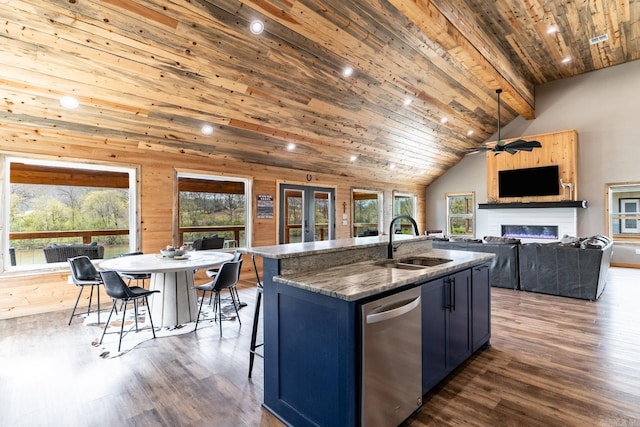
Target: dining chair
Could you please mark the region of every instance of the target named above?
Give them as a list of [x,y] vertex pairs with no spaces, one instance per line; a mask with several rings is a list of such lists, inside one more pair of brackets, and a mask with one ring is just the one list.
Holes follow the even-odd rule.
[[[236,300],[235,300],[239,308],[243,307],[248,304],[241,302],[238,291],[237,290],[237,286],[233,285],[235,286],[229,290],[234,293]],[[218,273],[220,269],[218,266],[217,268],[207,269],[205,272],[208,277],[213,279]],[[232,261],[236,261],[241,260],[242,254],[240,251],[236,250],[233,257]],[[210,306],[212,302],[213,294],[212,292],[209,301]],[[238,281],[239,279],[240,271],[239,269],[238,276]]]
[[224,237],[219,237],[216,235],[206,237],[199,239],[195,240],[192,245],[193,249],[196,250],[222,249],[224,246],[224,241],[225,241]]
[[[131,282],[134,281],[135,285],[144,288],[145,281],[151,278],[151,273],[119,273],[123,279],[127,279],[128,286],[131,286]],[[134,252],[124,253],[120,254],[120,257],[138,255],[143,255],[143,251],[136,251]],[[142,283],[142,286],[139,284]]]
[[[122,339],[124,335],[132,330],[133,327],[124,333],[124,327],[128,302],[133,302],[134,308],[135,329],[137,333],[140,330],[138,324],[138,300],[143,299],[147,307],[149,307],[148,300],[148,296],[154,293],[159,293],[159,290],[148,290],[137,286],[129,287],[123,280],[119,273],[109,270],[99,272],[106,292],[113,300],[113,305],[106,323],[100,341],[100,345],[102,343],[118,301],[123,302],[122,319],[119,335],[118,351],[120,351]],[[156,337],[150,310],[147,310],[147,314],[151,327],[154,339]]]
[[79,292],[68,323],[70,325],[74,316],[80,316],[84,313],[76,314],[76,310],[83,291],[86,287],[90,287],[89,305],[87,309],[86,315],[90,315],[94,288],[97,288],[97,309],[98,325],[100,322],[100,291],[99,286],[102,285],[102,281],[101,277],[88,256],[81,256],[68,258],[68,262],[70,267],[72,280],[75,285],[80,288]]
[[204,300],[207,292],[212,292],[214,295],[214,304],[213,306],[214,320],[219,321],[220,335],[222,335],[222,310],[220,294],[222,290],[229,289],[233,306],[235,310],[238,321],[241,324],[235,295],[232,289],[237,283],[242,262],[242,259],[235,261],[228,261],[222,264],[219,271],[215,276],[212,281],[206,284],[194,287],[195,289],[203,291],[203,295],[200,303],[194,331],[197,329]]
[[252,255],[252,260],[257,282],[257,286],[256,305],[255,305],[251,338],[250,345],[249,372],[247,376],[251,379],[255,356],[263,358],[263,354],[256,351],[257,348],[263,346],[264,343],[256,344],[259,320],[261,303],[263,292],[263,286],[256,264],[255,255]]

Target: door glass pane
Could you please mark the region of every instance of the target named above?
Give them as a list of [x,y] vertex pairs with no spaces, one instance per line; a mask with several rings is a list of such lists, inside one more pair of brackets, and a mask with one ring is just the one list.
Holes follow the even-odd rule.
[[329,240],[329,214],[331,207],[329,194],[325,192],[314,192],[314,217],[315,221],[314,240],[316,241]]
[[303,201],[303,193],[298,190],[286,190],[285,193],[286,208],[285,243],[297,243],[302,242],[302,233]]

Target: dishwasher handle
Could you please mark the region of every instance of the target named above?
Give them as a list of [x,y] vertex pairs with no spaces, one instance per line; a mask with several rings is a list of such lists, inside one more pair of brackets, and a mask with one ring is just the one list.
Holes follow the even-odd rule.
[[411,311],[420,305],[421,299],[420,295],[414,299],[405,304],[398,307],[396,303],[378,308],[385,311],[378,311],[374,313],[366,315],[366,323],[371,324],[392,319],[403,315]]

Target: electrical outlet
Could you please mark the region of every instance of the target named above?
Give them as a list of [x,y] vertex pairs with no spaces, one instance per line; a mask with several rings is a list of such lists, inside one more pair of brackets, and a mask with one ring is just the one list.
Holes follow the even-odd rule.
[[636,255],[640,255],[640,248],[636,248],[635,251]]

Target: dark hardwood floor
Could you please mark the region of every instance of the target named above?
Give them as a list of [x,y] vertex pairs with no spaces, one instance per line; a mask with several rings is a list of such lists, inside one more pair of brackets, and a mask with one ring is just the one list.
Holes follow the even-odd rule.
[[[147,341],[123,356],[109,360],[101,359],[90,344],[101,328],[83,326],[79,319],[67,327],[68,311],[0,321],[0,426],[283,426],[261,406],[263,371],[262,359],[256,359],[252,381],[247,378],[248,354],[255,290],[249,286],[240,290],[241,298],[250,305],[241,310],[242,327],[236,322],[224,322],[222,340],[216,327],[203,328],[195,333]],[[408,426],[640,426],[640,270],[611,268],[607,289],[597,303],[592,302],[492,288],[492,347],[478,353],[426,397],[423,411],[404,423]]]

